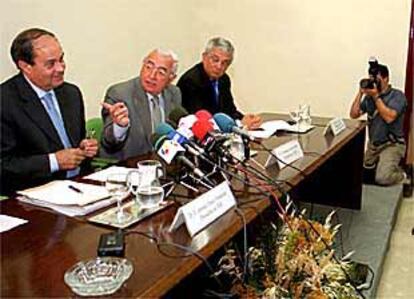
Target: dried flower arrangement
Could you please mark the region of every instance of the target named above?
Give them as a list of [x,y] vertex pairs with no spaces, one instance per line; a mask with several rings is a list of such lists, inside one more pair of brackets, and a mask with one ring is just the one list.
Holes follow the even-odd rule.
[[247,270],[243,269],[235,250],[228,250],[219,262],[220,270],[216,272],[217,276],[226,275],[232,279],[232,292],[237,294],[244,298],[292,298],[297,299],[301,298],[310,299],[348,299],[361,298],[360,294],[350,282],[350,277],[352,270],[352,264],[348,261],[353,252],[349,253],[339,261],[334,257],[333,243],[335,236],[341,225],[331,226],[332,212],[326,219],[324,224],[306,219],[303,212],[299,216],[289,215],[284,214],[282,227],[279,231],[273,225],[264,233],[265,237],[259,239],[257,245],[248,249],[247,260]]

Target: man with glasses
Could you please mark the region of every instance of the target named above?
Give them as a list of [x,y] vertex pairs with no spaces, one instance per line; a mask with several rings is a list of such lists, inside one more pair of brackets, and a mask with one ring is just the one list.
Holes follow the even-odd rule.
[[93,139],[86,139],[84,112],[84,106],[81,93],[78,87],[64,81],[65,64],[63,50],[58,40],[53,33],[40,28],[33,28],[22,31],[13,41],[11,47],[11,57],[20,72],[0,85],[1,112],[1,150],[0,154],[1,160],[1,193],[6,194],[29,187],[35,186],[52,180],[70,178],[78,174],[87,159],[92,157],[97,153],[98,147],[97,141]]
[[102,111],[102,116],[104,123],[103,137],[101,141],[102,145],[100,155],[106,157],[113,157],[121,160],[152,151],[152,147],[151,136],[158,124],[165,121],[172,109],[181,105],[181,95],[180,91],[177,87],[170,84],[175,78],[178,66],[178,60],[176,55],[171,51],[166,51],[159,49],[155,49],[146,56],[141,67],[140,76],[111,86],[107,91]]
[[261,123],[261,119],[258,115],[248,114],[244,115],[236,108],[231,91],[231,82],[229,77],[226,73],[227,69],[233,61],[234,48],[230,41],[220,37],[209,39],[202,57],[202,62],[196,65],[182,75],[177,84],[182,93],[183,105],[190,113],[194,113],[201,109],[207,110],[211,113],[223,112],[235,119],[240,119],[243,125],[250,129],[257,128]]

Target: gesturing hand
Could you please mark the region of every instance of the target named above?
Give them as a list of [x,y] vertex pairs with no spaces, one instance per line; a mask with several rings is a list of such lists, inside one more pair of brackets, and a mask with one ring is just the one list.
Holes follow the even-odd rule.
[[122,127],[125,127],[129,125],[129,120],[128,109],[126,105],[122,102],[118,102],[112,105],[108,103],[102,103],[103,108],[108,110],[112,119],[113,122]]

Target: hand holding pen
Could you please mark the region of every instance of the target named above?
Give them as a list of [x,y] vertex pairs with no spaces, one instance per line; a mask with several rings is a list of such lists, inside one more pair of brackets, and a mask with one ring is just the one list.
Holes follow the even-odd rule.
[[94,157],[97,153],[98,149],[98,141],[95,139],[90,139],[86,138],[88,139],[83,139],[80,143],[79,147],[83,152],[85,156],[90,158]]

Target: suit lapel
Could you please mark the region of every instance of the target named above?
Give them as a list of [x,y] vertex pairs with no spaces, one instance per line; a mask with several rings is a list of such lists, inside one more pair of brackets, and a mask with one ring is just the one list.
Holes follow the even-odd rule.
[[167,86],[163,91],[162,94],[162,96],[164,100],[164,110],[165,118],[167,121],[168,117],[168,116],[172,109],[172,95]]
[[134,82],[134,88],[136,92],[133,93],[134,97],[133,100],[134,102],[132,106],[144,129],[145,134],[148,138],[149,143],[150,142],[149,138],[152,132],[152,125],[150,108],[148,102],[147,96],[142,87],[139,78]]
[[52,141],[61,146],[63,146],[61,142],[57,132],[52,123],[49,116],[37,95],[23,76],[18,77],[17,86],[20,94],[23,100],[21,101],[23,110],[28,117],[33,120],[33,124],[39,128]]

